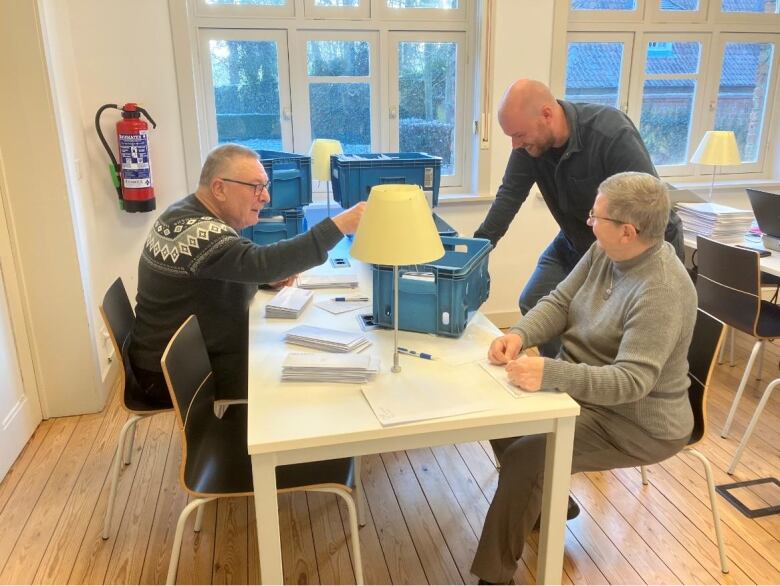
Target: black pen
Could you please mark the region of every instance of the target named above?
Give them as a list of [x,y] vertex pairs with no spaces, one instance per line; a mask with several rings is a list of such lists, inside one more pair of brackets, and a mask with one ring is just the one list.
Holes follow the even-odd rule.
[[402,347],[398,347],[398,353],[404,354],[428,360],[434,360],[434,358],[430,353],[419,352]]

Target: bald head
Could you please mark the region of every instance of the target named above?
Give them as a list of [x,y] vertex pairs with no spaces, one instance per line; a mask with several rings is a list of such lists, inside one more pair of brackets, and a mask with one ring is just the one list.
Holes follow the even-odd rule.
[[539,157],[550,148],[564,145],[569,137],[568,125],[562,108],[546,85],[536,80],[520,79],[513,83],[505,92],[499,105],[498,120],[505,134],[511,137],[513,148],[523,148],[533,157]]

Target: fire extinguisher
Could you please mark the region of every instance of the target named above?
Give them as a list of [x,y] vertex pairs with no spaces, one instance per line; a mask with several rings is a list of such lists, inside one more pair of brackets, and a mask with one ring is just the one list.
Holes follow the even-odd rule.
[[[127,103],[120,108],[115,104],[106,104],[100,107],[95,116],[96,131],[111,160],[110,169],[113,182],[119,196],[120,208],[128,212],[144,212],[153,211],[156,207],[150,166],[148,135],[148,124],[140,118],[142,113],[156,129],[156,124],[147,111],[135,103]],[[101,131],[100,117],[105,109],[116,109],[121,111],[122,118],[116,124],[117,139],[119,147],[119,164]]]

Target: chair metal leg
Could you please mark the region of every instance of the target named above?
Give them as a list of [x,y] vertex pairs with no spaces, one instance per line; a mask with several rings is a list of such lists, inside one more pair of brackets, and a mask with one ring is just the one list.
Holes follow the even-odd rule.
[[143,416],[137,415],[131,415],[121,429],[114,457],[112,461],[111,478],[111,482],[104,522],[102,537],[106,541],[109,537],[111,520],[113,513],[115,503],[117,487],[126,439],[127,430],[134,429],[136,422]]
[[749,424],[744,434],[734,455],[731,463],[727,471],[729,474],[733,474],[744,450],[755,427],[760,416],[774,389],[780,382],[779,377],[768,384],[756,408]]
[[721,570],[726,575],[729,571],[728,564],[718,508],[717,499],[712,472],[710,463],[704,455],[695,449],[689,447],[687,451],[700,460],[704,467],[711,504],[711,509],[713,517],[713,521],[719,553]]
[[730,410],[723,428],[721,432],[721,437],[727,437],[729,431],[739,403],[751,373],[756,357],[762,349],[765,341],[759,338],[754,345],[752,351],[741,380],[737,391],[732,403]]
[[167,585],[175,584],[182,541],[184,528],[189,514],[197,507],[199,512],[204,508],[205,503],[215,499],[217,497],[211,497],[193,500],[185,506],[180,515],[177,523],[174,541],[173,543],[166,582]]
[[766,347],[765,343],[760,350],[758,357],[757,372],[756,376],[756,380],[758,381],[762,380],[763,361]]
[[734,354],[735,342],[735,329],[732,327],[729,332],[729,337],[730,359],[729,364],[732,368],[735,364]]
[[202,506],[198,507],[196,514],[196,518],[194,527],[193,531],[197,533],[201,531],[202,527],[203,519],[205,511],[205,502]]
[[365,507],[364,494],[363,489],[361,471],[361,459],[359,456],[355,458],[355,468],[354,472],[355,480],[355,485],[354,500],[356,501],[357,511],[357,520],[360,527],[366,526]]
[[640,468],[641,476],[643,485],[647,485],[649,484],[647,475],[646,466],[642,465]]
[[323,488],[308,488],[304,491],[319,492],[325,492],[335,494],[341,497],[345,502],[348,508],[351,538],[353,554],[353,560],[356,584],[360,585],[364,584],[364,580],[362,566],[362,559],[359,540],[357,516],[356,508],[353,496],[348,490],[334,487],[330,488],[321,487]]
[[[723,364],[726,346],[726,343],[723,343],[720,348],[718,359],[718,363],[719,365]],[[724,340],[728,336],[732,329],[728,326],[724,326]]]
[[132,420],[132,424],[127,433],[125,438],[124,457],[124,465],[126,466],[131,463],[132,454],[136,429],[136,424],[140,416],[136,416],[137,419]]

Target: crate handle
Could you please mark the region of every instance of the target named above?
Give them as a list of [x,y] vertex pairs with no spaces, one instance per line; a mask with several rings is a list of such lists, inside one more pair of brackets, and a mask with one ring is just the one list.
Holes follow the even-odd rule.
[[[406,180],[405,176],[390,176],[386,177],[379,177],[379,184],[405,184]],[[366,185],[366,193],[368,194],[373,186]]]
[[300,169],[284,169],[282,170],[277,170],[272,172],[272,181],[285,181],[299,178],[301,175]]
[[435,295],[437,291],[437,286],[435,281],[426,281],[410,278],[405,278],[402,276],[399,280],[399,292],[416,295]]

